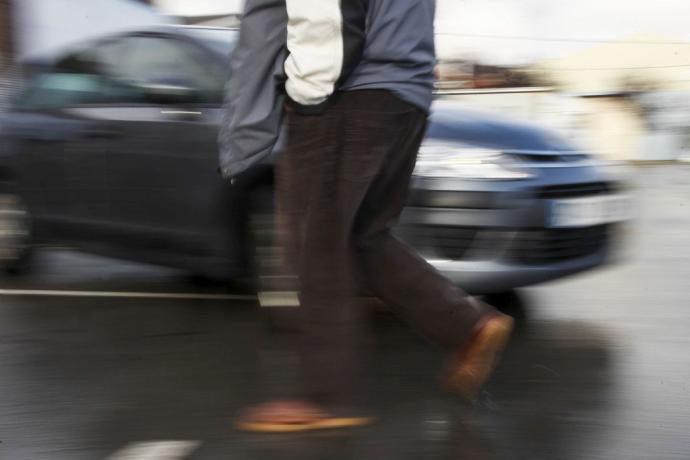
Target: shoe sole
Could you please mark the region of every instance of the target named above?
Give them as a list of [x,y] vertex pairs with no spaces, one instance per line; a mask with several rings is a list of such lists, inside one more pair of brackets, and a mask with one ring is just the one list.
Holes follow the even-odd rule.
[[306,423],[278,423],[256,422],[248,422],[236,421],[235,426],[238,430],[246,431],[268,433],[291,433],[321,430],[351,428],[365,426],[373,423],[373,419],[364,417],[354,417],[352,418],[325,418],[314,422]]

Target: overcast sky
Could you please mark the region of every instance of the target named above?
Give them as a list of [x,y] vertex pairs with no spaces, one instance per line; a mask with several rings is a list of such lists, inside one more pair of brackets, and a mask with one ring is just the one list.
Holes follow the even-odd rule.
[[[690,41],[690,0],[442,0],[438,0],[437,30],[440,34],[438,40],[439,56],[445,57],[458,54],[473,56],[482,60],[495,63],[517,63],[558,56],[593,44],[580,42],[546,41],[550,38],[564,39],[615,40],[644,34],[657,35],[661,39]],[[243,0],[158,0],[171,11],[178,14],[216,14],[239,8]],[[514,36],[539,38],[542,40],[522,40],[503,38],[490,38],[451,34]]]
[[623,40],[642,35],[658,36],[659,40],[690,40],[690,28],[687,23],[690,16],[690,0],[568,0],[564,1],[550,0],[439,0],[437,32],[446,33],[532,37],[541,40],[520,40],[516,39],[442,35],[438,42],[440,55],[460,51],[490,60],[511,63],[558,56],[594,44],[583,42],[547,41],[551,39]]

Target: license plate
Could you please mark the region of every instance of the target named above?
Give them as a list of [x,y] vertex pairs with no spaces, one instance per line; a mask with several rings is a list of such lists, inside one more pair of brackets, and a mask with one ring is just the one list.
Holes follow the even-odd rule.
[[630,205],[630,196],[621,194],[554,200],[550,201],[548,209],[547,224],[550,228],[581,227],[592,226],[628,220],[631,216]]

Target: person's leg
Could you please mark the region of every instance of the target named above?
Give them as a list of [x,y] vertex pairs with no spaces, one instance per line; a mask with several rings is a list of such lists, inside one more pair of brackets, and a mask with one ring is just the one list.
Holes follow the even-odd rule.
[[[305,201],[306,210],[301,219],[299,273],[305,382],[311,398],[325,404],[351,404],[359,374],[358,352],[362,326],[360,305],[354,298],[354,257],[362,273],[364,281],[376,294],[426,337],[462,357],[461,362],[474,363],[468,370],[457,362],[451,363],[450,376],[470,373],[450,383],[457,388],[467,383],[469,374],[478,374],[462,393],[469,395],[488,375],[495,355],[510,329],[507,318],[499,317],[499,327],[495,328],[497,314],[494,309],[469,296],[439,273],[424,260],[391,235],[391,227],[397,220],[404,204],[417,153],[426,128],[426,114],[385,91],[343,92],[324,116],[317,132],[324,145],[316,141],[318,156],[310,159],[317,164],[305,180],[310,184]],[[314,128],[309,117],[300,117],[307,121],[313,137]],[[484,331],[492,331],[490,340],[484,340]]]
[[[305,386],[309,399],[328,407],[351,404],[357,395],[356,389],[360,381],[359,350],[361,344],[362,308],[355,295],[353,258],[355,254],[355,235],[363,214],[362,204],[377,198],[381,209],[388,209],[391,200],[402,208],[406,188],[397,191],[399,198],[382,196],[378,190],[391,177],[399,183],[407,183],[410,174],[399,168],[406,162],[392,156],[391,152],[416,150],[424,130],[425,114],[384,91],[341,92],[326,113],[316,117],[290,114],[288,149],[279,163],[278,188],[279,218],[284,225],[288,250],[285,255],[299,276],[302,353]],[[439,293],[427,290],[418,294],[427,296],[423,301],[429,304]],[[446,287],[450,284],[433,270],[432,273]],[[455,301],[448,309],[459,306]],[[398,268],[389,265],[385,271]],[[445,319],[439,318],[440,323],[446,324]]]
[[[315,163],[311,178],[299,177],[311,183],[306,199],[306,209],[301,218],[299,271],[300,296],[302,369],[305,389],[308,398],[329,409],[340,411],[353,408],[359,401],[361,377],[360,359],[362,335],[361,331],[363,309],[355,297],[350,230],[363,192],[341,187],[339,179],[344,159],[354,138],[346,129],[349,115],[346,111],[347,92],[336,97],[335,102],[324,115],[325,132],[323,137],[324,145],[318,157],[310,160]],[[302,120],[311,131],[313,117],[301,116]]]
[[398,115],[397,122],[389,136],[394,140],[386,148],[382,166],[377,172],[377,176],[369,188],[357,215],[354,238],[358,264],[364,284],[378,297],[426,337],[448,349],[453,349],[464,343],[481,317],[492,310],[489,306],[482,304],[466,294],[438,272],[411,249],[391,234],[391,227],[396,224],[405,202],[418,150],[426,130],[426,114],[420,110],[407,108],[406,104],[389,95],[394,109],[405,112]]
[[[379,129],[387,135],[383,145],[371,144],[369,151],[383,151],[375,178],[369,185],[358,211],[353,232],[358,266],[366,286],[421,334],[452,352],[453,356],[443,384],[470,399],[490,374],[497,355],[505,345],[512,328],[512,320],[463,292],[413,251],[392,235],[391,229],[397,222],[405,202],[418,151],[426,129],[426,115],[418,110],[409,110],[408,106],[391,95],[383,95],[380,104],[383,112],[369,117],[373,120],[389,120]],[[356,151],[345,157],[357,159]]]
[[[283,401],[293,401],[304,397],[298,369],[299,355],[297,344],[300,338],[300,312],[298,295],[299,289],[298,271],[301,248],[302,223],[306,212],[311,178],[315,177],[314,144],[308,145],[304,142],[321,138],[322,124],[320,117],[312,117],[309,133],[305,132],[306,124],[297,122],[292,116],[288,116],[289,141],[286,151],[277,158],[274,170],[274,196],[269,198],[275,203],[275,213],[264,217],[264,222],[249,224],[259,228],[254,231],[255,238],[249,243],[255,245],[254,271],[257,276],[257,294],[263,326],[266,330],[265,338],[258,351],[258,363],[262,378],[258,392],[265,399],[279,398]],[[294,411],[294,403],[287,406]]]
[[353,212],[341,212],[350,202],[339,189],[337,178],[344,138],[341,132],[342,111],[337,103],[320,116],[305,116],[289,113],[287,149],[278,160],[276,172],[277,231],[282,262],[279,279],[272,284],[284,292],[264,293],[263,298],[280,303],[280,297],[289,297],[285,290],[299,290],[299,307],[273,306],[281,319],[292,316],[297,328],[303,378],[303,394],[299,399],[274,401],[251,408],[237,420],[238,428],[256,431],[296,431],[361,425],[371,420],[342,411],[343,406],[352,403],[358,375],[358,333],[359,311],[353,295],[349,226],[342,217]]

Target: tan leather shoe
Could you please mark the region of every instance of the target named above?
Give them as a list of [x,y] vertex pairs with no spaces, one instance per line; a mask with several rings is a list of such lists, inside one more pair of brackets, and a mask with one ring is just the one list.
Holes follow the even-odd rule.
[[508,316],[497,312],[488,314],[481,320],[467,344],[459,351],[452,356],[442,383],[447,390],[460,394],[464,398],[470,400],[475,397],[494,369],[500,354],[507,344],[514,327],[514,320]]
[[367,417],[349,417],[332,414],[314,404],[304,401],[275,401],[261,404],[245,410],[235,421],[235,427],[244,431],[271,433],[286,433],[328,429],[360,427],[372,423],[374,419]]

